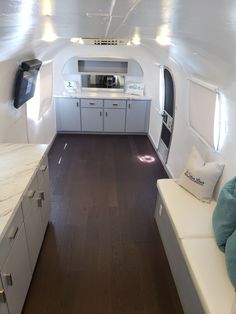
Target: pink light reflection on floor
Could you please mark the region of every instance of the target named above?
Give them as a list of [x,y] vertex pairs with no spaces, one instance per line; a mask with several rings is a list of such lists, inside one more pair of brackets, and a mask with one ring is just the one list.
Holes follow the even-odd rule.
[[152,163],[156,160],[155,159],[153,156],[147,155],[142,155],[144,156],[139,156],[137,157],[141,162],[146,163]]

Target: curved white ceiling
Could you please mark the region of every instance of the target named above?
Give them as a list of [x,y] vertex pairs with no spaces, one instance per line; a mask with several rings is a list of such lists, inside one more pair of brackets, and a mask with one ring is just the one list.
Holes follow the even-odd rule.
[[[236,0],[230,0],[225,1],[219,0],[114,0],[12,0],[1,0],[0,5],[0,38],[1,60],[6,59],[17,53],[24,51],[46,53],[52,49],[55,54],[63,46],[68,44],[71,37],[126,38],[132,39],[135,34],[141,38],[141,42],[151,50],[153,54],[160,50],[160,45],[155,40],[158,35],[167,40],[171,44],[164,48],[167,53],[187,68],[192,73],[197,73],[203,76],[206,71],[210,72],[213,79],[217,76],[219,80],[221,75],[223,80],[230,75],[234,68],[235,60],[234,53],[236,34]],[[58,39],[51,43],[44,42],[45,34]]]

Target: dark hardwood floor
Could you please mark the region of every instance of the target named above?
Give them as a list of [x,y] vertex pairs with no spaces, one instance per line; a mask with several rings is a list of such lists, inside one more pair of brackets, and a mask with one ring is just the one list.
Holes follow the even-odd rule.
[[[25,304],[23,314],[152,314],[183,313],[164,251],[156,225],[153,218],[156,198],[156,180],[167,176],[147,137],[143,136],[69,135],[58,135],[49,155],[52,201],[51,221],[48,228]],[[137,155],[154,155],[156,159],[155,163],[146,164],[139,162]]]

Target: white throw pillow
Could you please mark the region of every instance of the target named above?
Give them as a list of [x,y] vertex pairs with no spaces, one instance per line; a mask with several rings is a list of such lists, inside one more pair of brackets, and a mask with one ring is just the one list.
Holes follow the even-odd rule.
[[184,171],[176,182],[199,199],[204,202],[210,202],[212,199],[215,186],[221,175],[225,166],[216,162],[205,162],[200,154],[195,147],[193,147],[187,163],[186,167]]

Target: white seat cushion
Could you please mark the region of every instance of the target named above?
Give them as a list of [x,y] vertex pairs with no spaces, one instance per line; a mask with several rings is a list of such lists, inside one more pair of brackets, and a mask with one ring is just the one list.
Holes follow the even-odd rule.
[[206,313],[217,314],[231,314],[232,309],[235,298],[235,292],[227,273],[224,254],[219,250],[213,238],[201,239],[185,239],[181,240],[182,250],[197,292]]
[[214,237],[214,233],[212,225],[212,217],[213,211],[216,205],[216,201],[211,201],[211,203],[205,203],[199,200],[190,193],[183,188],[178,185],[173,179],[162,179],[157,181],[157,187],[162,199],[171,221],[176,232],[176,236],[180,239],[184,238],[207,237]]

